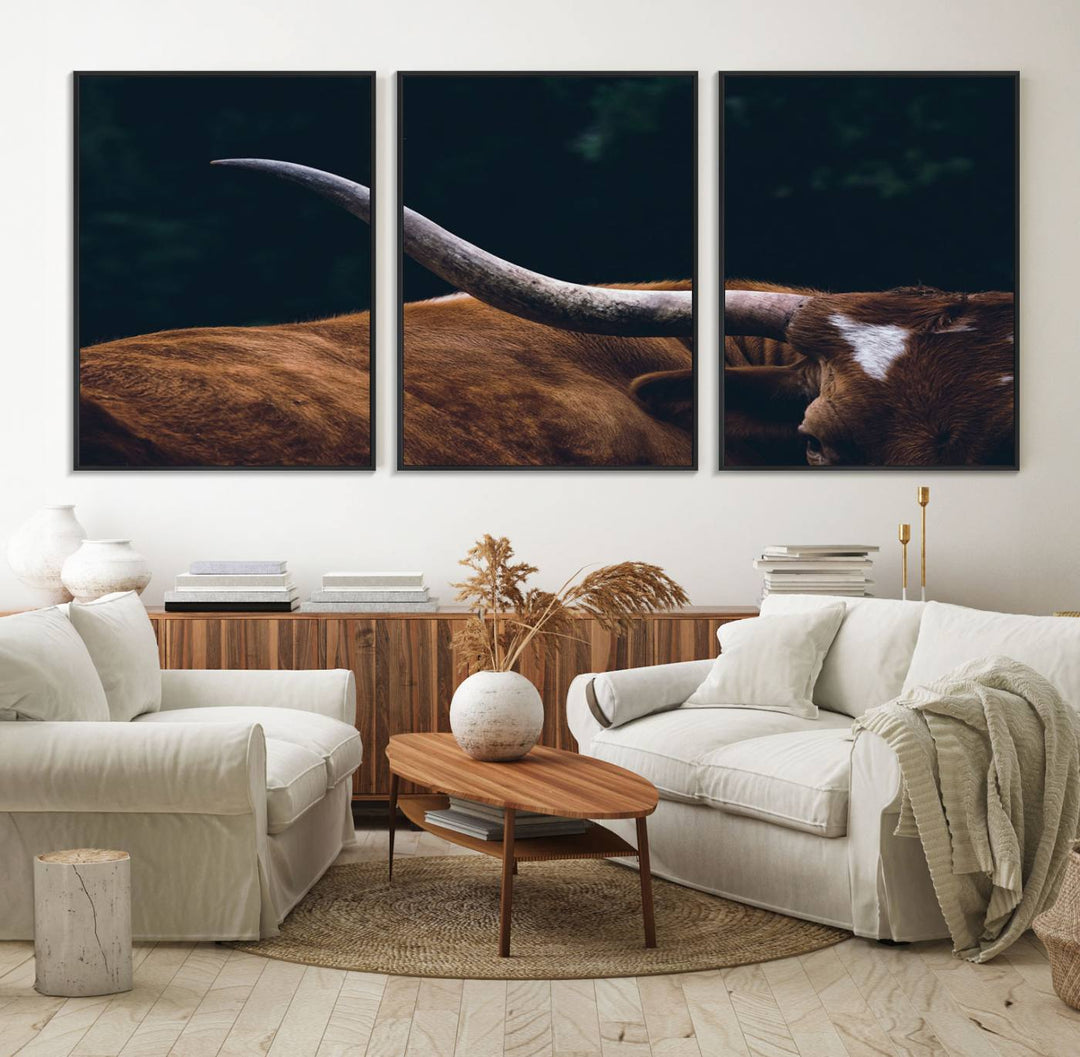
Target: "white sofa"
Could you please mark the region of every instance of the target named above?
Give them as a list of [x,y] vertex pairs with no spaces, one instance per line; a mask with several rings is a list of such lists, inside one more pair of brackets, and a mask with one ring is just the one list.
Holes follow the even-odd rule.
[[[649,822],[651,861],[655,874],[689,886],[795,916],[850,929],[862,936],[901,942],[947,937],[918,839],[894,837],[900,801],[900,776],[895,755],[877,735],[863,732],[851,739],[852,718],[909,688],[940,677],[964,662],[990,655],[1007,655],[1046,675],[1071,705],[1080,709],[1080,620],[989,613],[952,605],[814,596],[769,596],[762,605],[762,615],[796,612],[844,601],[847,609],[814,688],[818,719],[750,709],[679,707],[703,680],[714,662],[706,660],[577,677],[569,688],[567,720],[582,752],[641,773],[659,788],[661,802]],[[607,822],[633,844],[634,823]]]
[[[67,615],[65,607],[2,618],[0,632],[0,717],[19,720],[56,714],[67,718],[0,724],[0,939],[30,939],[33,935],[32,857],[48,850],[88,846],[123,849],[132,855],[132,934],[140,940],[223,940],[267,937],[354,837],[351,813],[351,775],[361,763],[362,749],[354,724],[356,691],[350,671],[159,671],[152,629],[139,600],[133,594]],[[97,639],[86,638],[92,667],[77,653],[80,638],[64,624],[81,624],[95,618]],[[131,716],[130,698],[135,684],[152,709]],[[86,712],[98,717],[103,687],[109,708],[101,718],[85,721]],[[54,660],[43,673],[34,667],[34,654]],[[78,678],[64,680],[60,665],[78,668]]]

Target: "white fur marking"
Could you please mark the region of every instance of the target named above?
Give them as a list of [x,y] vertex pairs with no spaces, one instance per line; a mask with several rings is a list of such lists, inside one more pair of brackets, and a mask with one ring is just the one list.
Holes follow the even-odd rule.
[[1013,383],[1014,379],[1014,375],[1010,374],[1006,374],[999,377],[999,384],[1004,385],[1008,385]]
[[867,375],[879,381],[884,381],[893,363],[907,351],[908,330],[895,324],[886,325],[858,323],[843,314],[836,313],[829,317],[829,321],[837,328],[842,336],[852,347],[855,360]]

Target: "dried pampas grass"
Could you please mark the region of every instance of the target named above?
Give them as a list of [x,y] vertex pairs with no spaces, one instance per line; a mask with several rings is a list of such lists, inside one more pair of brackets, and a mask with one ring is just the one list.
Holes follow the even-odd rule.
[[455,638],[455,645],[464,657],[469,670],[510,671],[530,642],[539,635],[549,637],[556,650],[573,635],[573,616],[578,612],[587,614],[608,631],[625,632],[632,618],[641,613],[684,606],[688,601],[685,591],[658,566],[640,562],[624,562],[596,569],[583,575],[580,569],[554,593],[526,587],[526,581],[539,570],[531,564],[513,562],[514,552],[508,538],[484,535],[459,563],[472,571],[471,577],[452,585],[458,589],[457,600],[468,602],[474,611]]

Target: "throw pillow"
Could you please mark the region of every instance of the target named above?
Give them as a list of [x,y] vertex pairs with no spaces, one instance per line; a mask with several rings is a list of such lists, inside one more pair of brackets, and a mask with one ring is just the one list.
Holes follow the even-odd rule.
[[137,594],[132,591],[107,596],[89,603],[71,603],[69,609],[70,621],[88,650],[103,686],[112,720],[126,722],[143,713],[159,711],[161,700],[161,679],[158,646],[151,622]]
[[870,708],[890,700],[900,694],[913,654],[925,605],[921,602],[876,598],[843,598],[836,596],[770,594],[762,603],[761,616],[804,612],[839,603],[845,604],[846,615],[825,659],[813,696],[814,702],[820,707],[856,718]]
[[818,710],[812,699],[814,688],[827,652],[843,620],[845,608],[842,603],[803,613],[766,616],[730,622],[721,626],[717,633],[722,650],[708,675],[682,707],[736,707],[785,712],[805,718],[817,718]]
[[108,703],[99,677],[86,647],[66,616],[54,607],[0,618],[0,716],[6,719],[56,721],[61,720],[106,721],[110,718]]

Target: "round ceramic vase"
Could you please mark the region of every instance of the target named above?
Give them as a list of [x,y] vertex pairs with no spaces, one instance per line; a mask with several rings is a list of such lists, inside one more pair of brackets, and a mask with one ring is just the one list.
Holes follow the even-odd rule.
[[528,679],[516,672],[482,671],[470,676],[459,685],[452,698],[449,717],[452,732],[463,751],[475,759],[485,761],[511,761],[525,756],[536,743],[542,730],[544,717],[543,703],[538,690]]
[[141,594],[151,579],[150,568],[145,558],[132,547],[129,539],[87,540],[82,541],[82,546],[64,562],[61,575],[64,585],[77,602],[88,602],[107,594],[133,590]]
[[7,550],[8,562],[18,579],[39,596],[43,604],[50,605],[71,601],[72,596],[62,583],[61,572],[65,560],[80,548],[86,532],[74,515],[74,505],[51,505],[42,507],[10,537]]

